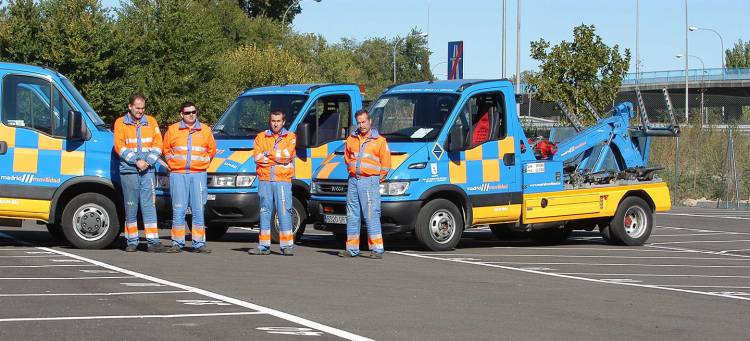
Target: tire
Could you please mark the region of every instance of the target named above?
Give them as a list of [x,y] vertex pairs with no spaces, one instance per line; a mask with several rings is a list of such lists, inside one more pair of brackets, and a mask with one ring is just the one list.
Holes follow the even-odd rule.
[[572,229],[568,227],[561,228],[548,228],[537,230],[533,230],[529,233],[529,237],[533,240],[537,242],[549,245],[558,244],[568,239],[572,233]]
[[489,225],[490,229],[495,237],[498,239],[513,239],[518,237],[520,235],[511,228],[516,225],[513,223],[505,223],[503,224],[493,224]]
[[618,242],[612,237],[611,230],[609,224],[599,224],[599,231],[602,238],[606,243],[613,245],[618,245]]
[[222,238],[227,231],[229,227],[229,226],[224,225],[217,224],[213,225],[207,225],[206,228],[206,236],[207,240],[212,241],[216,241]]
[[55,240],[65,241],[67,240],[63,231],[62,227],[58,224],[53,224],[47,223],[49,224],[46,224],[47,229],[51,235]]
[[615,215],[610,222],[610,230],[612,239],[627,246],[638,246],[643,245],[650,236],[653,226],[653,213],[649,205],[640,197],[631,196],[624,199],[619,205]]
[[[294,241],[295,244],[301,240],[305,230],[307,218],[307,213],[301,202],[297,197],[293,197],[292,216],[292,229]],[[276,212],[274,211],[271,221],[271,239],[272,243],[279,243],[279,231],[278,220],[276,216]]]
[[76,196],[66,205],[63,211],[61,225],[65,236],[69,243],[77,248],[84,249],[102,249],[110,246],[121,232],[120,218],[119,218],[115,204],[107,197],[98,193],[84,193]]
[[464,221],[460,211],[453,203],[445,199],[434,199],[426,204],[420,209],[415,227],[415,234],[418,240],[428,249],[432,251],[446,251],[453,250],[459,242],[464,228]]

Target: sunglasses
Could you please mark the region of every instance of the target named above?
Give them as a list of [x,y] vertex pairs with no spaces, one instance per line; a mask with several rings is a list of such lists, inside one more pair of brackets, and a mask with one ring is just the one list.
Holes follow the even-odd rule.
[[182,114],[185,115],[197,115],[197,110],[192,110],[194,111],[183,111]]

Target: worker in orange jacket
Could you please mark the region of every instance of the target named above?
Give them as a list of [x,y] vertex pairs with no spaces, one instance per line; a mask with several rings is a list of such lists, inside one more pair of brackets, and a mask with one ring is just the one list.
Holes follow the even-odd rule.
[[130,96],[128,104],[128,112],[116,120],[114,127],[114,146],[115,152],[120,158],[119,172],[125,207],[125,236],[127,243],[125,252],[136,252],[139,241],[137,218],[139,206],[143,217],[145,233],[148,245],[147,252],[162,252],[166,250],[160,242],[157,225],[157,215],[155,207],[155,177],[154,166],[161,158],[162,137],[156,120],[151,116],[145,114],[145,96],[139,93]]
[[167,251],[173,253],[180,252],[185,246],[186,224],[185,220],[186,210],[189,205],[192,213],[192,223],[191,230],[193,251],[199,253],[208,253],[212,251],[206,247],[204,216],[204,206],[207,200],[207,170],[212,159],[216,153],[216,143],[210,127],[197,121],[198,110],[193,102],[186,102],[181,105],[180,113],[182,118],[180,122],[170,125],[164,137],[164,156],[171,171],[169,179],[173,214],[171,235],[172,239],[172,247]]
[[274,111],[269,114],[269,129],[257,135],[254,141],[254,155],[259,183],[260,211],[260,230],[258,246],[248,251],[252,255],[270,255],[270,225],[274,206],[278,217],[280,247],[282,255],[293,256],[294,250],[291,216],[293,202],[291,188],[291,180],[294,175],[294,165],[296,142],[296,135],[284,129],[285,115],[282,111]]
[[385,178],[391,167],[391,156],[386,139],[375,130],[371,128],[371,120],[366,110],[360,110],[354,114],[358,128],[346,139],[344,156],[349,174],[347,194],[347,233],[346,250],[339,252],[339,257],[356,257],[360,255],[359,245],[361,221],[363,217],[367,228],[369,247],[371,251],[370,258],[381,259],[384,251],[380,219],[380,184]]

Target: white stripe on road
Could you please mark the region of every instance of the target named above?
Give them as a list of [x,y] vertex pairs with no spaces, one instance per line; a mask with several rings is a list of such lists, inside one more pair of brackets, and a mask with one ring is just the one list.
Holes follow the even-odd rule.
[[190,314],[180,314],[158,315],[116,315],[94,316],[81,316],[59,317],[47,317],[25,318],[10,318],[0,319],[0,322],[17,322],[40,321],[53,321],[76,320],[90,320],[113,319],[138,319],[161,318],[173,318],[196,317],[225,316],[254,315],[265,314],[262,312],[255,311],[253,312],[240,312],[218,313]]
[[470,257],[542,257],[565,258],[595,258],[638,259],[668,259],[691,260],[717,260],[740,261],[746,261],[745,259],[741,259],[726,257],[693,257],[653,256],[626,256],[618,255],[620,256],[604,255],[570,255],[548,254],[468,254],[456,253],[454,254],[424,254],[427,255]]
[[750,235],[750,233],[744,232],[727,231],[719,230],[714,230],[694,228],[681,227],[665,226],[656,226],[657,228],[664,229],[682,230],[695,232],[706,233],[723,233],[735,235]]
[[315,329],[349,340],[372,340],[362,336],[328,326],[290,314],[244,301],[219,294],[202,289],[189,286],[147,275],[77,255],[62,251],[44,247],[40,247],[39,249],[56,253],[65,256],[81,260],[105,268],[116,271],[150,281],[190,291],[194,293],[230,303],[267,314],[298,324]]
[[703,243],[727,243],[742,242],[746,242],[750,241],[750,239],[742,240],[744,239],[738,239],[736,240],[713,240],[691,241],[686,241],[670,242],[666,242],[650,243],[647,245],[651,246],[656,245],[677,244]]
[[118,279],[133,278],[133,276],[109,276],[105,277],[0,277],[0,280],[81,280],[102,279]]
[[612,285],[616,285],[629,286],[662,290],[693,294],[727,298],[742,300],[750,300],[750,297],[739,296],[722,293],[713,293],[684,289],[665,287],[654,285],[624,282],[615,282],[556,273],[552,273],[534,270],[518,268],[507,266],[478,262],[466,261],[458,259],[448,259],[423,255],[407,253],[405,252],[389,251],[389,253],[402,255],[412,257],[459,263],[497,268],[501,269],[517,271],[540,275],[577,280]]
[[497,264],[520,265],[571,265],[594,266],[626,266],[649,267],[673,267],[696,268],[750,268],[750,266],[738,265],[696,265],[674,264],[644,264],[622,263],[574,263],[552,262],[503,262],[483,261],[484,264]]
[[750,258],[750,255],[744,255],[729,253],[730,250],[721,251],[701,250],[688,249],[675,247],[662,246],[647,244],[644,246],[659,249],[668,250],[674,252],[686,252],[706,254],[728,256],[744,258]]
[[676,213],[657,213],[657,215],[683,216],[694,217],[716,218],[724,219],[745,220],[750,220],[750,217],[745,217],[723,216],[710,215],[698,214]]
[[654,274],[632,273],[619,273],[615,274],[611,273],[594,273],[578,272],[572,273],[567,272],[558,274],[565,275],[575,275],[598,276],[617,276],[648,277],[683,277],[706,278],[737,278],[750,279],[750,276],[732,275],[705,275],[683,274]]
[[49,296],[107,296],[130,295],[159,294],[168,294],[185,293],[189,293],[189,291],[181,290],[175,290],[171,291],[144,291],[122,292],[100,293],[59,293],[23,294],[0,294],[0,297],[36,297],[40,296],[44,297]]
[[750,286],[722,286],[702,285],[675,285],[665,284],[664,286],[676,287],[697,288],[714,288],[733,289],[750,289]]
[[739,233],[725,232],[711,232],[709,233],[700,233],[678,234],[671,234],[653,235],[652,233],[651,237],[676,237],[695,236],[703,236],[724,235],[735,235]]
[[41,268],[62,267],[91,267],[94,265],[86,264],[54,264],[50,265],[0,265],[0,268]]
[[57,255],[15,255],[11,256],[0,256],[0,258],[44,258],[57,257]]

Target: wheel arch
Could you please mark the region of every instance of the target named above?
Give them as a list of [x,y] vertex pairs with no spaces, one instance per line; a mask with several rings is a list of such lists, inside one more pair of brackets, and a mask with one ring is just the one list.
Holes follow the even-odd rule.
[[432,200],[438,198],[445,199],[450,201],[459,208],[463,216],[464,222],[464,229],[471,225],[472,215],[471,203],[467,195],[460,187],[453,185],[440,185],[431,188],[423,193],[420,197],[423,206]]
[[59,224],[61,220],[62,214],[68,202],[78,195],[85,193],[99,193],[104,195],[111,199],[117,209],[118,219],[124,218],[124,211],[120,186],[108,179],[104,178],[88,176],[84,176],[71,179],[67,181],[56,190],[53,196],[48,221],[54,224]]

